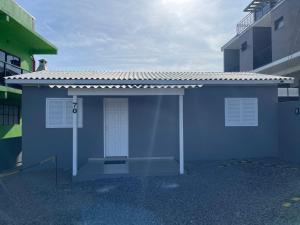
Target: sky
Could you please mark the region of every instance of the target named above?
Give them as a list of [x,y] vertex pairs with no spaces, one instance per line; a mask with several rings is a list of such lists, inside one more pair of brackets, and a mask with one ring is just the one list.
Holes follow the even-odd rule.
[[126,71],[223,71],[223,57],[220,48],[235,35],[235,26],[246,14],[242,11],[251,0],[238,0],[234,1],[224,0],[53,0],[49,1],[41,0],[18,0],[16,1],[36,18],[36,31],[58,47],[58,55],[53,56],[47,55],[36,55],[35,59],[45,58],[48,62],[50,70],[95,70]]

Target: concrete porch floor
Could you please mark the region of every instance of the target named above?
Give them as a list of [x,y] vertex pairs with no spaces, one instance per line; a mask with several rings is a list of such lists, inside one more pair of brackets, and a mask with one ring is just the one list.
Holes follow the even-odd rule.
[[90,160],[85,164],[79,168],[77,176],[73,178],[73,181],[78,182],[84,181],[95,180],[103,178],[113,177],[136,176],[170,176],[179,174],[179,164],[176,160],[172,159],[126,159],[126,162],[123,164],[105,164],[105,160],[100,159],[98,160]]

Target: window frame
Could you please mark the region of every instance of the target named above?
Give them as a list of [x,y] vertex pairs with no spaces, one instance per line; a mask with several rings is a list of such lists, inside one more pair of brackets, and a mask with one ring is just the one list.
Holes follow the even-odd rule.
[[277,31],[281,29],[285,26],[284,20],[284,16],[282,16],[280,17],[274,21],[274,30]]
[[0,120],[0,126],[10,126],[19,125],[20,123],[21,115],[20,110],[20,106],[15,104],[0,103],[0,107],[2,107],[2,109],[0,112],[1,119]]
[[247,50],[248,48],[248,43],[249,42],[245,41],[241,44],[241,52],[243,52]]
[[[60,125],[55,125],[49,124],[49,107],[50,101],[65,101],[65,105],[67,101],[71,101],[73,104],[73,99],[71,98],[46,98],[46,102],[45,119],[45,127],[48,128],[72,128],[73,126],[73,124],[67,124],[66,121],[66,114],[63,115],[64,119],[65,119],[64,123],[58,124]],[[83,100],[82,98],[78,98],[78,128],[83,128]]]
[[[259,125],[259,102],[257,97],[248,97],[242,98],[244,97],[239,98],[235,97],[228,97],[224,99],[225,122],[224,120],[225,127],[258,127]],[[229,109],[230,104],[229,100],[235,101],[239,101],[239,107],[238,112],[239,116],[238,116],[240,121],[233,121],[229,119],[231,118],[230,111],[230,107]],[[251,116],[254,118],[253,121],[246,121],[245,118],[245,107],[247,102],[245,102],[250,100],[254,100],[253,104],[255,104],[255,108],[253,110],[255,114]]]
[[[5,58],[4,62],[11,65],[21,68],[21,57],[18,56],[10,53],[0,48],[0,51],[4,53],[6,55],[4,56]],[[18,58],[20,62],[20,65],[19,66],[14,64],[9,63],[7,60],[7,55],[11,55],[10,56]]]
[[[6,53],[6,62],[11,65],[18,67],[21,67],[21,58],[15,55],[8,53]],[[19,61],[18,65],[14,64],[15,63],[8,62],[8,58],[9,56],[13,58],[15,58]]]
[[3,61],[5,64],[6,62],[6,52],[1,49],[0,48],[0,53],[1,51],[4,55],[4,60],[2,60],[0,57],[0,61]]

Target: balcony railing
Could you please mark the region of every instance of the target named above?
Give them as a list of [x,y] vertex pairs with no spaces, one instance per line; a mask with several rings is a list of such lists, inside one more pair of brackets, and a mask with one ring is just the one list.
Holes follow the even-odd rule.
[[262,1],[262,3],[266,4],[270,4],[268,5],[263,6],[261,5],[257,5],[257,8],[253,8],[253,11],[252,11],[237,24],[236,31],[237,31],[237,35],[239,35],[248,28],[252,25],[259,19],[263,17],[268,13],[276,6],[280,3],[286,0],[277,0],[275,1],[270,2],[266,1]]
[[17,75],[25,73],[29,73],[30,71],[17,66],[6,62],[1,60],[0,61],[0,85],[4,85],[4,77],[8,76]]
[[254,13],[251,12],[238,23],[236,28],[237,34],[238,35],[239,35],[245,30],[249,27],[255,22],[254,17]]

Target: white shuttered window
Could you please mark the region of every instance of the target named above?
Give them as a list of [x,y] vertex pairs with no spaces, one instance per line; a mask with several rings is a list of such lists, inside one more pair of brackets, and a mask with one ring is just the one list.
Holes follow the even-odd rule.
[[[47,98],[46,101],[46,128],[72,128],[73,120],[73,102],[72,98]],[[78,126],[82,128],[82,99],[78,98]]]
[[258,99],[256,98],[225,98],[225,127],[244,126],[258,126]]

